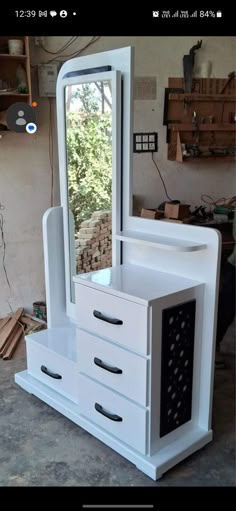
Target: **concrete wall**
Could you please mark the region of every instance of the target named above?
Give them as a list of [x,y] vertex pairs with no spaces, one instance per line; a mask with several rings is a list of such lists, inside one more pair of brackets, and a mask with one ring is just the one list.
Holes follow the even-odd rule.
[[[0,248],[0,316],[9,311],[8,300],[13,309],[19,305],[30,308],[33,301],[44,299],[44,280],[42,234],[41,226],[43,213],[50,205],[51,172],[48,152],[49,106],[48,99],[38,98],[35,68],[32,68],[33,90],[33,99],[37,100],[38,130],[35,135],[6,133],[0,141],[0,202],[6,207],[3,212],[6,247],[6,255],[5,262],[12,290],[7,287],[1,262],[3,248]],[[93,45],[82,53],[87,54],[131,45],[135,47],[135,76],[155,76],[157,80],[157,100],[135,101],[134,126],[136,131],[158,131],[159,139],[159,152],[155,155],[170,195],[193,204],[199,203],[202,194],[207,193],[215,198],[235,195],[235,165],[231,162],[210,160],[206,163],[192,162],[181,164],[167,160],[166,131],[162,124],[163,116],[164,89],[168,84],[168,76],[182,76],[182,58],[200,37],[102,37]],[[236,37],[203,37],[203,47],[196,55],[196,68],[205,60],[212,60],[212,72],[215,77],[224,78],[235,68]],[[135,155],[133,168],[134,182],[134,194],[140,196],[144,207],[156,207],[165,197],[160,179],[149,155]],[[53,57],[35,46],[31,40],[32,65],[48,60]],[[66,43],[69,38],[61,37],[45,37],[45,45],[48,50],[55,51]],[[54,205],[58,204],[59,197],[58,176],[58,164],[55,156],[54,165]],[[65,53],[70,54],[78,50],[88,43],[90,37],[80,37]]]

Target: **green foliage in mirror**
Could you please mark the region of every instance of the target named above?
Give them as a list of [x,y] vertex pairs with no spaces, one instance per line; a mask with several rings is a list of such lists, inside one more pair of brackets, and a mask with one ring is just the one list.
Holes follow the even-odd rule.
[[81,222],[90,218],[95,210],[111,209],[112,185],[112,121],[111,110],[105,111],[99,108],[93,90],[85,84],[74,92],[71,97],[72,104],[75,99],[80,106],[79,111],[68,111],[67,116],[67,158],[68,180],[68,191],[69,207],[74,215],[76,232],[78,232]]

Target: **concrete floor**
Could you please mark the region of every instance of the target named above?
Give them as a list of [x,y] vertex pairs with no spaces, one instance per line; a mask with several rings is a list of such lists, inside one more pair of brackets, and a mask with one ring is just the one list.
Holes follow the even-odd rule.
[[229,367],[227,370],[216,370],[213,415],[214,440],[204,448],[185,460],[165,474],[159,481],[154,482],[141,472],[133,465],[105,445],[35,397],[25,392],[14,383],[14,374],[26,368],[24,343],[20,345],[11,361],[0,360],[0,486],[149,486],[235,486],[235,414],[234,377],[235,371],[234,344],[235,331],[233,324],[228,331],[223,342]]

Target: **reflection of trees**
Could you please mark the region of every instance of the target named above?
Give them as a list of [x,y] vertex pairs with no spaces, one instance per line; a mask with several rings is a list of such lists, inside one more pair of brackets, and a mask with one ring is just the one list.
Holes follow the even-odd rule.
[[70,112],[71,105],[77,103],[77,110],[81,112],[85,112],[89,113],[99,111],[103,113],[106,111],[111,111],[112,106],[111,97],[111,81],[101,81],[99,82],[93,82],[85,84],[80,84],[76,86],[69,85],[67,88],[66,109],[67,112]]
[[[84,84],[71,93],[71,96],[67,90],[67,103],[70,96],[70,102],[75,101],[79,99],[79,112],[69,112],[67,115],[67,143],[68,165],[68,180],[69,206],[74,215],[76,232],[78,231],[82,221],[87,220],[95,210],[107,209],[111,209],[112,173],[112,154],[111,141],[112,137],[111,112],[104,111],[106,101],[110,102],[109,98],[104,95],[100,89],[95,94],[93,89],[88,84]],[[107,108],[110,108],[107,102]]]

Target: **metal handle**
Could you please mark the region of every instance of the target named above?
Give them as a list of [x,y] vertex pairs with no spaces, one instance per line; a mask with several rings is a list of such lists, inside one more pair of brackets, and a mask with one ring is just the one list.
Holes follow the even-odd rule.
[[122,325],[123,323],[123,321],[119,319],[114,318],[110,318],[104,315],[100,312],[96,310],[94,310],[93,313],[94,317],[95,317],[100,320],[116,325]]
[[46,366],[42,365],[41,367],[41,371],[50,377],[56,379],[62,379],[62,376],[60,374],[51,372],[52,371],[48,370]]
[[97,412],[103,415],[107,418],[113,421],[119,422],[123,421],[123,418],[115,414],[112,414],[104,410],[102,406],[100,404],[96,403],[95,404],[95,408]]
[[104,369],[112,373],[118,374],[122,374],[122,370],[116,367],[113,367],[106,364],[100,359],[96,357],[94,359],[94,364],[98,366],[103,369]]

